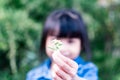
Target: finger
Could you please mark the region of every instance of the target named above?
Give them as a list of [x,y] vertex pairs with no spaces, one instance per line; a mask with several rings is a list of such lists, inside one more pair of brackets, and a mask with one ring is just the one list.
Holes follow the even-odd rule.
[[59,69],[55,72],[56,74],[57,75],[63,79],[64,80],[71,80],[71,79],[70,75],[69,75],[57,66],[58,68]]
[[64,80],[56,74],[55,75],[53,78],[53,80]]
[[53,54],[53,61],[63,70],[70,75],[73,76],[75,75],[77,71],[75,71],[77,70],[71,67],[62,60],[55,54]]
[[71,59],[62,55],[63,54],[58,53],[57,55],[58,55],[60,59],[67,63],[67,64],[73,68],[78,69],[78,64]]
[[62,67],[66,67],[68,71],[69,70],[72,68],[63,61],[55,54],[53,54],[52,57],[53,57],[53,61],[59,66]]
[[52,76],[54,77],[56,74],[55,72],[58,71],[59,68],[58,68],[57,64],[53,64],[53,69],[55,69],[51,71]]

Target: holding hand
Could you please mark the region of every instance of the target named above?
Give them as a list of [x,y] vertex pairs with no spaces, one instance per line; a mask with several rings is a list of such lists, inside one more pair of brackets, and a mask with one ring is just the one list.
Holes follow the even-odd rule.
[[71,80],[75,78],[77,74],[76,75],[78,67],[77,63],[70,59],[66,57],[59,53],[59,50],[58,52],[56,51],[58,53],[55,53],[52,55],[53,59],[54,64],[55,62],[54,68],[56,68],[56,70],[54,72],[54,76],[53,76],[55,80]]

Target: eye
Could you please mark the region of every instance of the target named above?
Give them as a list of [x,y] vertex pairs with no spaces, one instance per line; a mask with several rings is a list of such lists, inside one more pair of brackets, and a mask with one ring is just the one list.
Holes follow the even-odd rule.
[[69,39],[68,42],[69,43],[74,43],[74,40],[73,39]]

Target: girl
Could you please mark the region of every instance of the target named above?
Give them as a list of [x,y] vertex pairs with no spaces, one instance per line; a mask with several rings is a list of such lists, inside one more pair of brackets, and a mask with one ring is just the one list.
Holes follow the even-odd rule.
[[[46,53],[49,58],[43,62],[43,64],[35,68],[28,72],[26,80],[98,80],[98,71],[96,66],[91,62],[87,62],[82,59],[79,55],[83,52],[90,56],[90,49],[88,37],[85,24],[82,19],[80,15],[80,14],[73,10],[70,10],[64,9],[62,10],[58,10],[53,12],[47,17],[43,30],[42,36],[41,45],[40,49],[41,53]],[[55,52],[54,54],[54,51],[48,48],[50,44],[51,45],[52,45],[51,41],[55,39],[60,40],[63,44],[63,45],[59,52]]]

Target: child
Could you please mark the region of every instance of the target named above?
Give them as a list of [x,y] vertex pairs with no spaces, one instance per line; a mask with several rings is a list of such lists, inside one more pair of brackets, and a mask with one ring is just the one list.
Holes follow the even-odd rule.
[[[31,70],[27,75],[27,76],[26,80],[98,80],[98,71],[96,66],[91,62],[87,62],[82,59],[79,55],[80,55],[81,51],[86,53],[88,56],[90,53],[90,49],[88,37],[85,24],[84,23],[80,15],[80,14],[73,10],[64,9],[62,10],[57,10],[50,14],[46,20],[43,30],[42,38],[41,43],[41,47],[40,49],[43,54],[45,52],[49,58],[43,62],[43,64]],[[55,39],[60,40],[63,44],[61,48],[58,52],[50,49],[49,46],[52,45],[51,41]]]

